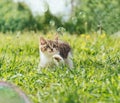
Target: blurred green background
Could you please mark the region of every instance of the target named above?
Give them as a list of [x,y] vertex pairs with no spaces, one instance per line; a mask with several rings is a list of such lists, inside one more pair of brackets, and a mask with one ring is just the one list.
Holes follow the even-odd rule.
[[[120,103],[120,0],[118,0],[19,0],[23,2],[15,2],[16,0],[0,0],[0,80],[9,82],[17,86],[24,91],[33,103]],[[46,68],[38,71],[39,57],[39,36],[44,36],[42,37],[53,39],[56,32],[65,34],[63,35],[59,35],[60,39],[69,43],[73,51],[73,58],[74,68],[73,70],[69,69],[65,66],[63,66],[52,68]],[[51,7],[46,1],[52,2],[56,1],[60,7],[61,6],[60,1],[66,1],[66,7],[71,7],[70,11],[66,12],[68,10],[63,10],[63,14],[59,13],[56,15],[51,11]],[[45,11],[41,16],[39,13],[34,14],[33,10],[30,7],[31,5],[36,4],[39,6],[36,1],[44,1]],[[8,97],[11,97],[9,88],[6,93],[6,89],[0,87],[1,91],[1,96],[5,92]],[[32,4],[27,4],[28,1],[34,3]],[[64,19],[67,14],[68,18]],[[75,35],[68,35],[70,34],[77,34]],[[117,36],[113,34],[119,34]],[[57,5],[53,4],[56,7]],[[54,8],[55,11],[57,8]],[[6,101],[10,103],[10,101]],[[101,34],[103,35],[96,35]],[[5,100],[4,98],[1,99]]]
[[72,5],[72,10],[68,20],[67,21],[63,21],[62,16],[58,15],[58,16],[53,15],[50,11],[49,8],[49,6],[46,2],[46,7],[47,9],[44,15],[37,15],[33,16],[33,15],[30,8],[23,2],[15,2],[12,0],[0,0],[0,31],[3,32],[13,31],[11,32],[19,31],[41,31],[45,33],[51,30],[60,31],[61,29],[71,33],[75,33],[80,34],[84,33],[95,32],[99,30],[99,29],[103,31],[108,34],[112,34],[117,32],[120,31],[120,0],[71,0],[71,2],[67,2],[69,3],[65,5]]

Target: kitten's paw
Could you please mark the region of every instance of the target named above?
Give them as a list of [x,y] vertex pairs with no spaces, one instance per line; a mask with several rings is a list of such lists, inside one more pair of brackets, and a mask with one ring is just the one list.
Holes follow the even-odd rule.
[[62,57],[60,55],[56,54],[54,55],[53,56],[53,60],[58,61],[56,62],[60,62],[64,61]]
[[56,54],[54,56],[53,54],[53,59],[54,63],[58,66],[60,64],[64,64],[64,60],[63,59],[60,55]]

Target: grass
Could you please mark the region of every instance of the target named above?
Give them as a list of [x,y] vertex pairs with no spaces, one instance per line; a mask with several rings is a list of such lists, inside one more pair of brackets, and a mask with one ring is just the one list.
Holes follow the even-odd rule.
[[[71,70],[66,67],[44,68],[40,73],[37,68],[39,61],[39,51],[38,47],[39,41],[39,35],[34,33],[26,32],[22,34],[17,34],[12,35],[8,34],[0,34],[0,80],[7,81],[16,85],[23,90],[34,103],[120,103],[120,38],[116,38],[112,36],[108,36],[104,34],[99,36],[95,35],[84,35],[79,36],[73,35],[74,36],[67,35],[61,36],[61,40],[62,39],[70,43],[71,47],[73,48],[74,58],[74,68],[75,69]],[[51,37],[51,35],[49,34],[44,37]]]

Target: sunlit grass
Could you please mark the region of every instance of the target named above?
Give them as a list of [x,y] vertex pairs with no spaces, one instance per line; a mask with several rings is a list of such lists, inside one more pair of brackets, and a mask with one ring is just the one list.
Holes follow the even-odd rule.
[[[23,32],[25,33],[17,33],[13,35],[7,34],[0,34],[0,80],[7,81],[15,84],[21,88],[29,97],[34,103],[99,103],[119,103],[120,101],[120,64],[120,38],[116,38],[109,36],[105,34],[100,35],[92,34],[91,35],[87,34],[79,35],[80,36],[74,35],[69,35],[65,34],[62,36],[60,36],[60,39],[69,42],[73,49],[74,63],[74,68],[75,69],[71,70],[66,67],[60,68],[62,67],[48,68],[44,69],[40,72],[38,72],[39,54],[39,36],[42,35],[41,33]],[[43,35],[49,38],[53,38],[52,34]]]

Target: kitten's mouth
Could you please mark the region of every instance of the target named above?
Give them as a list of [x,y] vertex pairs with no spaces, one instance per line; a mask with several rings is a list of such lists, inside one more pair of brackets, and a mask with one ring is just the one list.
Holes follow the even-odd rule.
[[51,50],[47,52],[54,53],[53,50]]

